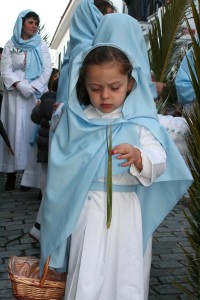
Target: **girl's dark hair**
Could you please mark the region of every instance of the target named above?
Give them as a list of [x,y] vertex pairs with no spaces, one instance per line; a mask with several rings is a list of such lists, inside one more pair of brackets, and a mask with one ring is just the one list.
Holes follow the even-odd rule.
[[94,0],[94,4],[100,11],[103,15],[107,14],[107,10],[108,8],[112,10],[112,13],[116,13],[117,11],[116,7],[113,4],[110,0]]
[[58,77],[56,78],[52,81],[51,87],[51,91],[56,92],[57,92],[58,86],[58,82],[59,78]]
[[117,62],[119,65],[120,72],[123,74],[127,74],[129,78],[131,77],[131,73],[133,68],[131,63],[128,58],[122,51],[117,48],[110,46],[101,46],[94,49],[88,53],[84,60],[81,68],[79,78],[77,82],[76,89],[78,99],[80,103],[87,106],[87,105],[91,104],[88,92],[87,91],[85,80],[87,75],[87,68],[92,65],[101,65],[105,63],[112,62]]
[[53,88],[54,88],[55,90],[55,85],[52,87],[54,80],[58,78],[59,76],[59,69],[53,68],[51,75],[49,79],[48,86],[49,91],[53,90]]
[[40,20],[39,15],[32,11],[28,12],[22,19],[23,20],[22,25],[24,25],[25,20],[29,18],[34,18],[34,20],[36,20],[39,26]]

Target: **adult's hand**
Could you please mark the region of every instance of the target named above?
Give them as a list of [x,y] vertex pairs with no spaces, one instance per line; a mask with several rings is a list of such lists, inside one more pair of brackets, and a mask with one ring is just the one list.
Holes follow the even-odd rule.
[[27,99],[29,99],[35,92],[35,90],[29,83],[23,82],[20,81],[16,86],[16,89]]

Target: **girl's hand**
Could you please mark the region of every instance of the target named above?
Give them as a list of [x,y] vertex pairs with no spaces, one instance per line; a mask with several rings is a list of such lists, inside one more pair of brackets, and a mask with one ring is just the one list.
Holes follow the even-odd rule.
[[163,90],[167,85],[165,83],[159,82],[155,82],[156,86],[156,88],[158,96],[160,96],[163,91]]
[[111,154],[113,155],[117,155],[117,159],[125,159],[128,161],[122,164],[123,167],[130,166],[133,164],[134,164],[136,168],[140,171],[142,171],[143,168],[142,163],[142,159],[140,150],[136,148],[129,144],[121,144],[112,149]]

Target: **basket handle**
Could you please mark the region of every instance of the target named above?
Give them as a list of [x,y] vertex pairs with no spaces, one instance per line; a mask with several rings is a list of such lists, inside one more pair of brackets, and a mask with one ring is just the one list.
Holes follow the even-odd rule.
[[44,265],[44,267],[42,275],[40,282],[40,286],[42,286],[44,283],[45,282],[48,270],[50,258],[50,256],[49,256],[46,261]]

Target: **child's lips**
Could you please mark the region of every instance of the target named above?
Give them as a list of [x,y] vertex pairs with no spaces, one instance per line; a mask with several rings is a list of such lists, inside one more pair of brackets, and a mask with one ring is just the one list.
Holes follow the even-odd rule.
[[100,106],[105,109],[110,109],[112,106],[112,104],[101,104]]

